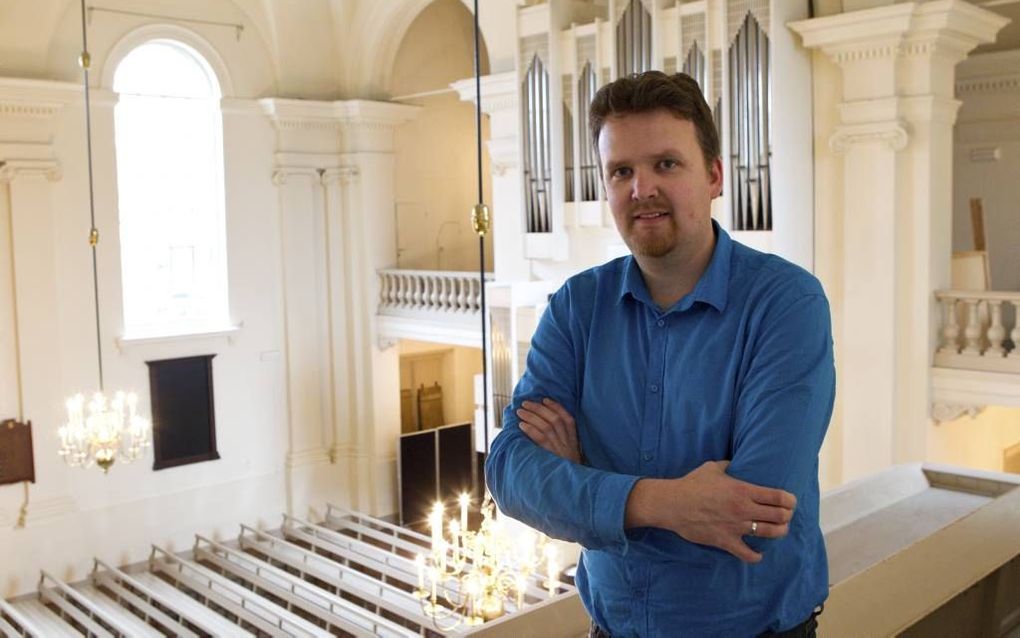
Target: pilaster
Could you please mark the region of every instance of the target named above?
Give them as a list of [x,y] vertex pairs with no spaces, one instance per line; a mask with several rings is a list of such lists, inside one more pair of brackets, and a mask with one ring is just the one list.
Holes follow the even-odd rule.
[[[259,101],[278,132],[274,180],[280,193],[289,419],[288,484],[290,507],[299,513],[329,500],[381,515],[395,512],[395,439],[399,431],[399,390],[399,367],[396,351],[382,352],[375,346],[375,317],[378,295],[377,269],[393,266],[396,260],[393,208],[393,140],[395,128],[415,115],[417,107],[365,101],[316,102],[300,100],[268,99]],[[329,463],[343,465],[344,471],[329,467]]]
[[833,416],[840,421],[842,481],[867,475],[893,464],[923,460],[931,394],[931,359],[935,344],[936,307],[931,291],[948,285],[951,248],[952,132],[958,103],[953,96],[954,67],[977,44],[990,41],[1006,21],[998,16],[959,0],[939,0],[932,2],[910,2],[791,23],[806,47],[820,49],[840,67],[842,84],[839,123],[829,141],[830,148],[842,158],[843,185],[842,264],[841,334],[836,334],[840,414]]

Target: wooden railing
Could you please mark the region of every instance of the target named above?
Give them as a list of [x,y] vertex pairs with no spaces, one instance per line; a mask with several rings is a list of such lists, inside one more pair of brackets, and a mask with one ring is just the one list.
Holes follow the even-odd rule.
[[941,367],[1020,373],[1020,351],[1016,348],[1020,341],[1020,292],[984,291],[949,291],[936,291],[936,297],[941,305],[941,317],[939,346],[935,354],[935,365]]

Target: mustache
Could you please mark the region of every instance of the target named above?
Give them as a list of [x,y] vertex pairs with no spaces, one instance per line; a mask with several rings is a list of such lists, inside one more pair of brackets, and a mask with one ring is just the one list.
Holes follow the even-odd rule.
[[633,216],[649,213],[660,212],[664,211],[668,213],[672,214],[672,207],[664,201],[656,200],[645,200],[633,205],[629,209],[630,214]]

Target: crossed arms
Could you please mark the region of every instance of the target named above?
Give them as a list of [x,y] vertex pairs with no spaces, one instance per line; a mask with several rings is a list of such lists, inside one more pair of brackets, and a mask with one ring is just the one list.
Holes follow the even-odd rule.
[[[534,341],[525,378],[521,381],[502,433],[497,438],[486,466],[490,489],[503,511],[549,534],[595,548],[625,542],[624,529],[653,526],[673,532],[690,542],[719,548],[746,562],[759,562],[769,540],[786,536],[799,497],[817,480],[817,456],[831,412],[834,382],[828,308],[822,294],[809,294],[777,306],[752,344],[752,361],[743,379],[734,412],[732,459],[706,459],[700,467],[683,476],[668,478],[630,476],[583,466],[574,417],[580,402],[575,389],[578,361],[556,355],[568,339],[566,308],[551,304]],[[756,538],[750,538],[752,520],[756,525]]]

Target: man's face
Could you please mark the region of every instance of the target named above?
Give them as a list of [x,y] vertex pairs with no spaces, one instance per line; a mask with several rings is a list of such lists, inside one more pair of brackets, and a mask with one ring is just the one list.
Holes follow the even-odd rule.
[[642,113],[608,117],[599,134],[598,144],[607,196],[619,233],[635,256],[654,258],[682,256],[712,240],[710,205],[713,198],[721,194],[722,182],[721,160],[717,159],[707,167],[692,122],[681,119],[664,109]]

